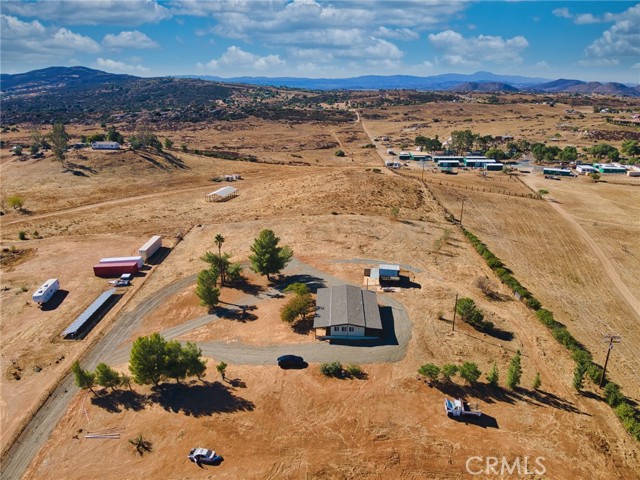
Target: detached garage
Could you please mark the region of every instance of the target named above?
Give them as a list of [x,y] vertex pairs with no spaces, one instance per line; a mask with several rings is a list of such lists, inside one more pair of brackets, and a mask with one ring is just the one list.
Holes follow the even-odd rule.
[[342,285],[329,288],[318,288],[316,302],[316,314],[313,326],[317,338],[326,339],[357,340],[368,340],[381,338],[383,331],[380,313],[375,292],[370,291],[349,285]]

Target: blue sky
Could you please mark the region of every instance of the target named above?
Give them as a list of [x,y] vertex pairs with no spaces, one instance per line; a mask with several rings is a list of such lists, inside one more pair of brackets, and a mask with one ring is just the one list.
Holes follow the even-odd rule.
[[424,76],[446,73],[472,73],[482,69],[496,73],[541,77],[640,83],[640,3],[621,1],[575,1],[557,2],[535,1],[470,1],[428,0],[412,1],[354,0],[331,1],[311,0],[0,0],[1,73],[18,73],[45,67],[81,65],[110,72],[149,76],[197,74],[225,77],[242,76],[348,77],[371,74],[382,75],[406,74]]

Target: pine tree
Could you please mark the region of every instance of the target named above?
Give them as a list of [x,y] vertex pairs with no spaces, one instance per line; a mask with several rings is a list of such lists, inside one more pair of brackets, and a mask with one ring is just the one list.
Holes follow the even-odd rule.
[[442,367],[441,371],[443,378],[447,381],[451,381],[451,377],[452,377],[458,373],[459,369],[457,365],[451,364],[446,364]]
[[490,386],[496,387],[498,386],[499,378],[499,373],[497,367],[497,363],[494,361],[492,369],[487,375],[486,377],[488,382]]
[[139,337],[134,342],[131,350],[129,368],[133,376],[135,382],[142,385],[147,384],[151,384],[158,385],[167,375],[167,361],[165,349],[167,342],[159,333],[153,333],[152,335]]
[[512,358],[508,369],[506,382],[509,389],[514,390],[519,386],[521,379],[522,372],[521,363],[521,354],[519,350],[518,350],[513,358]]
[[541,373],[537,372],[534,378],[533,385],[532,383],[532,387],[534,390],[538,390],[540,387],[542,383],[541,379],[540,374]]
[[252,263],[252,270],[259,274],[266,275],[268,280],[271,280],[270,275],[279,273],[289,263],[293,256],[293,252],[288,246],[278,247],[279,239],[272,230],[265,229],[261,231],[251,247],[252,255],[248,256]]
[[78,361],[76,361],[71,365],[71,370],[74,375],[75,384],[80,388],[85,389],[89,389],[93,394],[97,396],[96,392],[93,388],[95,385],[95,374],[87,370],[82,369]]
[[213,267],[202,271],[198,274],[196,285],[196,294],[200,298],[202,306],[214,307],[219,301],[220,290],[216,287],[218,276],[214,268]]
[[101,363],[97,365],[95,373],[95,379],[97,384],[106,388],[111,388],[112,390],[121,384],[121,379],[117,371],[110,367],[104,363]]

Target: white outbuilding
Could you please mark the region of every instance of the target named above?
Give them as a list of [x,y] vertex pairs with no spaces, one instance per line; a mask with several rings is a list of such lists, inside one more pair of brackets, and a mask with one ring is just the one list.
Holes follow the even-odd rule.
[[235,188],[231,186],[226,186],[217,190],[206,195],[206,200],[209,202],[217,202],[226,201],[239,195],[239,191]]

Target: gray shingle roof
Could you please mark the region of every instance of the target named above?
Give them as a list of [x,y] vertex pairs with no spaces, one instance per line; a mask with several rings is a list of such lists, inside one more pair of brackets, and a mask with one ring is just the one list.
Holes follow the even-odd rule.
[[342,285],[334,287],[318,289],[316,301],[317,308],[313,328],[328,327],[338,325],[351,325],[375,329],[382,329],[382,325],[375,292],[369,291],[350,285]]

